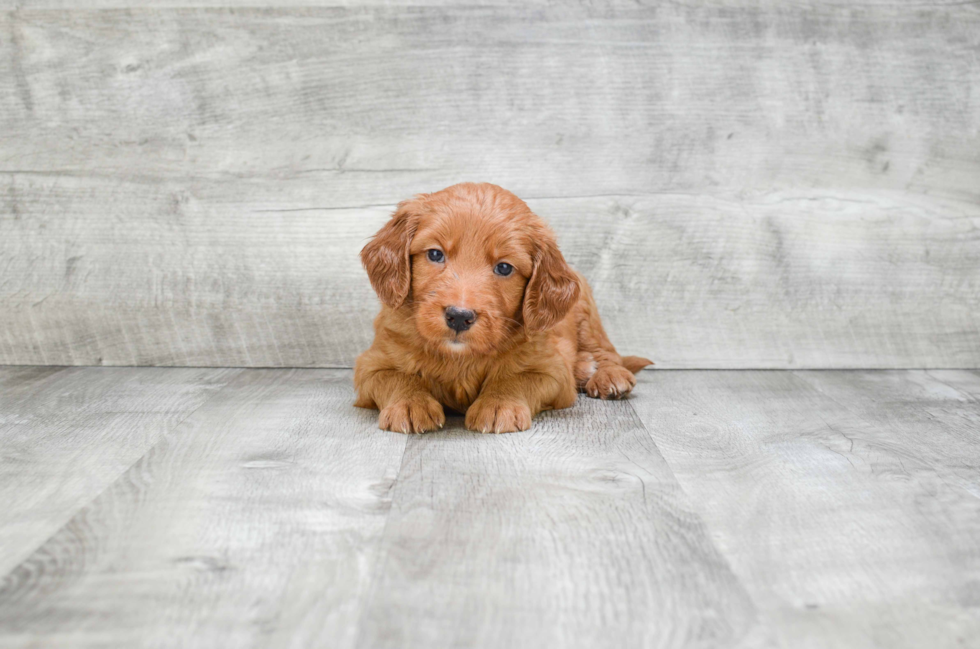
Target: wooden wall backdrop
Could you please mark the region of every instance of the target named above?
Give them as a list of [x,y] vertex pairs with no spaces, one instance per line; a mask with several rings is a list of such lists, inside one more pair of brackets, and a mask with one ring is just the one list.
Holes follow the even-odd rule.
[[569,259],[591,279],[611,335],[623,351],[652,356],[661,368],[980,367],[980,4],[973,2],[675,2],[646,7],[631,3],[512,3],[272,7],[265,2],[0,1],[0,364],[348,366],[370,341],[376,302],[356,255],[399,199],[468,179],[494,182],[513,190],[554,225]]

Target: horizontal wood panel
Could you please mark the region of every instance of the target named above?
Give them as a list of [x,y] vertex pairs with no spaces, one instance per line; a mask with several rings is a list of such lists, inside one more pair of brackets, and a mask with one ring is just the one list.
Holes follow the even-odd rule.
[[397,200],[464,180],[489,180],[514,190],[556,226],[568,257],[593,281],[615,343],[626,351],[650,355],[663,367],[830,367],[975,366],[980,364],[980,241],[975,233],[980,211],[980,14],[974,6],[842,8],[815,4],[789,9],[777,6],[542,9],[528,15],[493,7],[243,9],[239,10],[19,11],[0,15],[0,139],[0,363],[348,366],[370,340],[368,321],[377,307],[355,256]]
[[[307,8],[416,7],[458,9],[466,7],[504,7],[527,6],[546,8],[555,4],[549,0],[290,0],[283,1],[263,0],[8,0],[0,0],[0,10],[86,9],[207,8],[260,8],[267,9],[281,7],[290,9]],[[876,9],[897,7],[914,10],[950,8],[959,9],[966,4],[961,0],[935,0],[925,3],[920,0],[856,0],[845,4],[835,0],[676,0],[672,6],[709,7],[720,9],[758,9],[762,8],[821,9],[838,10],[846,8],[867,8]],[[636,8],[638,3],[631,0],[608,0],[601,6],[611,8]],[[589,0],[568,1],[563,6],[593,6]]]
[[[800,196],[774,194],[744,199],[670,195],[531,200],[531,206],[555,226],[568,259],[590,279],[612,340],[624,351],[651,356],[664,368],[717,367],[839,367],[920,365],[966,367],[980,363],[980,236],[980,207],[895,194]],[[113,185],[92,179],[17,178],[16,182],[45,197],[46,205],[23,204],[17,232],[0,244],[7,261],[5,309],[0,314],[0,356],[9,363],[171,365],[348,366],[372,338],[370,323],[379,306],[356,256],[363,243],[388,217],[390,207],[305,210],[302,197],[270,184],[255,185],[246,201],[222,183],[197,184],[191,193],[176,183]],[[36,223],[46,223],[44,237],[30,236]]]

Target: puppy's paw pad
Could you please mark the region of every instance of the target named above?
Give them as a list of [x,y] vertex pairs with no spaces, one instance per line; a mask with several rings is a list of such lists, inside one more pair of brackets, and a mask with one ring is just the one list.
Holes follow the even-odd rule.
[[503,433],[527,430],[531,427],[532,417],[529,407],[523,403],[490,398],[478,398],[466,412],[465,425],[467,429],[483,433]]
[[586,384],[586,393],[591,397],[605,399],[618,399],[626,397],[635,386],[636,380],[632,372],[621,366],[615,365],[609,365],[598,368]]
[[395,432],[406,433],[421,433],[441,428],[445,422],[445,415],[442,405],[429,394],[421,394],[412,397],[394,402],[380,411],[378,422],[379,428]]

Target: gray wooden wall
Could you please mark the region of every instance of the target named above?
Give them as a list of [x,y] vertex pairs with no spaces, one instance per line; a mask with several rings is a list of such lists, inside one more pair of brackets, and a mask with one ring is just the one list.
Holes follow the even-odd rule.
[[663,368],[980,367],[980,3],[718,1],[657,3],[524,3],[271,7],[265,2],[0,1],[0,364],[347,366],[370,341],[376,302],[356,255],[399,199],[464,180],[491,181],[514,191],[554,225],[568,258],[590,278],[613,340],[625,352],[651,356]]

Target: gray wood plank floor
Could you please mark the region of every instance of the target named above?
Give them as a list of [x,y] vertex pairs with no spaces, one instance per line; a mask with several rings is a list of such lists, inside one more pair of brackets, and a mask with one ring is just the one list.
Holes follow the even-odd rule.
[[5,574],[70,519],[78,509],[94,499],[165,435],[221,388],[238,370],[95,368],[0,368],[0,500],[5,508],[3,524],[0,528],[0,573]]
[[5,647],[930,647],[980,647],[980,374],[971,371],[643,372],[633,399],[612,404],[582,399],[573,409],[541,416],[528,433],[489,437],[466,432],[457,416],[438,434],[409,437],[377,431],[373,412],[352,408],[351,371],[0,367],[0,646]]

